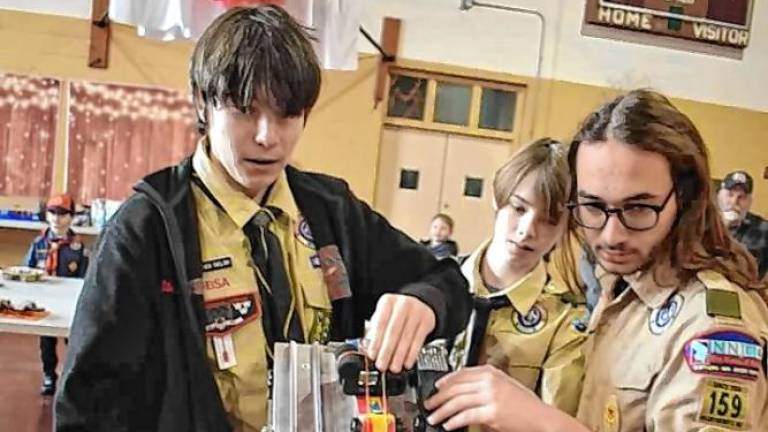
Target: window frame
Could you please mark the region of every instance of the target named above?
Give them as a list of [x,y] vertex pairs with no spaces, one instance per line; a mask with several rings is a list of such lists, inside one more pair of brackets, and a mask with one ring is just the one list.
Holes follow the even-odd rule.
[[[527,92],[527,86],[518,83],[506,82],[474,78],[463,76],[432,72],[404,67],[391,67],[387,79],[387,107],[389,99],[389,89],[391,85],[393,75],[403,75],[427,80],[423,120],[389,116],[387,110],[384,111],[384,124],[430,130],[449,133],[498,139],[516,142],[522,130],[523,114]],[[434,121],[437,85],[438,81],[469,86],[471,90],[469,118],[469,125],[465,126],[442,123]],[[483,88],[487,88],[512,92],[516,94],[513,123],[513,129],[509,131],[481,128],[479,127],[482,95]]]

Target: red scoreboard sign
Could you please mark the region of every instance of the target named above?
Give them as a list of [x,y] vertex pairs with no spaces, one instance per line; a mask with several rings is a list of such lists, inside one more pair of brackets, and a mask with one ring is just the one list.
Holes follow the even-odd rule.
[[587,0],[585,19],[587,23],[698,41],[706,43],[742,48],[748,45],[750,37],[750,28],[754,0]]

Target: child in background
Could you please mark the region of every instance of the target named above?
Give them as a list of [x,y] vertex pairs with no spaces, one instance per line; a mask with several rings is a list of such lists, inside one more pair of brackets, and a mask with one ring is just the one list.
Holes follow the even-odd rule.
[[[30,267],[42,269],[49,275],[55,276],[84,278],[88,262],[88,254],[79,236],[70,229],[75,211],[75,206],[73,198],[66,194],[59,194],[50,198],[46,205],[46,219],[49,225],[41,234],[34,239],[26,256],[24,264]],[[56,370],[58,360],[56,352],[57,338],[43,335],[40,339],[40,349],[43,368],[43,380],[41,388],[41,395],[54,395],[57,377]]]
[[425,240],[421,240],[420,243],[428,248],[433,255],[438,259],[450,257],[455,257],[458,253],[458,246],[456,242],[450,239],[452,235],[454,227],[454,222],[452,218],[446,214],[440,213],[432,217],[429,233],[429,238]]

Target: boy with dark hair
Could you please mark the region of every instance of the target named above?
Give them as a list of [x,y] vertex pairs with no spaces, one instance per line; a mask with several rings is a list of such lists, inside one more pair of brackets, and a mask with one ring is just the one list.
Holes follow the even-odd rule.
[[56,404],[56,431],[258,431],[266,424],[273,343],[290,341],[323,343],[364,336],[364,320],[372,319],[366,346],[378,369],[396,372],[413,365],[426,338],[455,336],[462,328],[472,305],[455,261],[438,261],[352,194],[346,182],[329,176],[305,172],[288,165],[320,90],[321,72],[306,31],[279,7],[233,8],[216,19],[199,40],[192,56],[191,83],[202,138],[194,155],[177,166],[147,176],[103,231],[93,269],[86,279],[74,321],[68,360]]

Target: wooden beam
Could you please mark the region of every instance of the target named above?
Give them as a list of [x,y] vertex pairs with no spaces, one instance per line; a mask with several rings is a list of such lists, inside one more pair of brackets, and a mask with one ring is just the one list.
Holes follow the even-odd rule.
[[91,25],[89,55],[88,65],[92,68],[99,68],[106,69],[108,66],[108,58],[110,35],[110,22],[108,13],[109,9],[109,0],[92,0],[92,6]]
[[[381,35],[381,47],[385,53],[396,58],[398,54],[401,20],[396,18],[384,17]],[[383,55],[380,59],[375,88],[374,99],[376,107],[383,99],[386,92],[386,86],[389,67],[392,63],[392,60],[386,59]]]

